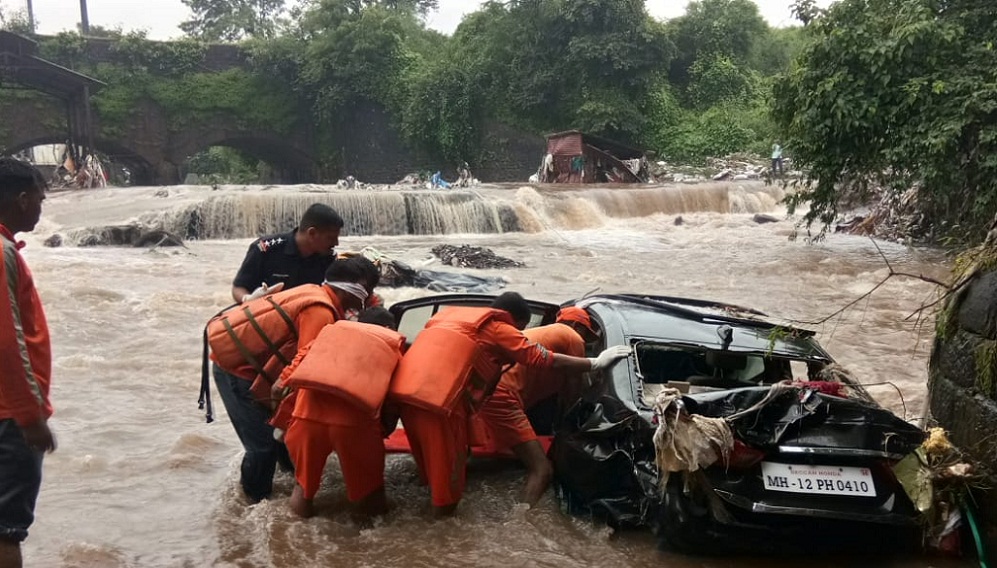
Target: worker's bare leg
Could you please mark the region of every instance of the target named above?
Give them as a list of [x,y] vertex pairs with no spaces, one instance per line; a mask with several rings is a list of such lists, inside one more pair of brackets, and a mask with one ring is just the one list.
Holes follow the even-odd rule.
[[0,567],[7,568],[22,568],[22,559],[20,543],[7,539],[0,538]]
[[438,519],[445,518],[453,516],[455,512],[458,505],[457,503],[449,505],[441,506],[432,506],[433,517]]
[[305,496],[304,491],[300,484],[295,484],[290,501],[290,506],[293,512],[300,517],[305,518],[311,518],[314,514],[313,499],[306,499]]
[[383,486],[354,504],[352,516],[354,522],[360,525],[369,525],[373,517],[380,516],[386,514],[388,510],[388,505],[384,488]]
[[513,446],[512,450],[517,457],[527,467],[527,478],[521,496],[521,502],[528,504],[532,507],[538,502],[549,485],[553,477],[553,466],[547,458],[540,443],[536,439]]

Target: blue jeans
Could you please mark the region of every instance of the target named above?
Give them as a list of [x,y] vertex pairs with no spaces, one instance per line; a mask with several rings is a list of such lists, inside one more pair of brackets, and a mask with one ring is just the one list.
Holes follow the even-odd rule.
[[29,447],[19,426],[11,419],[2,419],[0,423],[0,539],[21,543],[27,537],[29,528],[34,519],[34,510],[42,478],[42,462],[44,453]]
[[266,409],[255,401],[250,391],[251,381],[234,376],[213,364],[213,373],[217,389],[236,432],[245,450],[245,454],[241,465],[241,476],[240,480],[243,490],[249,499],[254,502],[269,498],[272,493],[272,483],[277,463],[291,467],[286,447],[273,438],[274,428],[268,424],[269,414]]

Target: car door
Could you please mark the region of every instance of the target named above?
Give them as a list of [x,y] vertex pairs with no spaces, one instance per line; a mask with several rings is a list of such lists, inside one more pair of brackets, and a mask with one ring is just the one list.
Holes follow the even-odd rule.
[[[429,319],[444,307],[456,306],[469,307],[488,307],[497,296],[493,295],[471,294],[444,294],[409,300],[396,303],[389,308],[397,323],[399,332],[407,338],[408,343],[412,342],[425,326]],[[550,303],[528,300],[532,315],[528,328],[554,323],[559,306]]]

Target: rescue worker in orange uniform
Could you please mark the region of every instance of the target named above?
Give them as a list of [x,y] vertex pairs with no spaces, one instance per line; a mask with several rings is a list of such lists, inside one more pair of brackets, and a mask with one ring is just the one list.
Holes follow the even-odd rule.
[[[518,364],[502,375],[493,395],[482,406],[479,416],[490,436],[501,450],[510,449],[527,468],[527,477],[521,500],[533,507],[544,493],[553,476],[553,467],[548,459],[526,414],[526,410],[543,400],[562,392],[568,381],[581,378],[581,374]],[[598,338],[588,314],[583,308],[566,307],[559,311],[555,324],[525,330],[523,334],[527,339],[545,347],[551,352],[578,357],[585,356],[585,343]]]
[[306,519],[314,514],[313,501],[319,489],[327,459],[334,451],[337,455],[354,520],[360,524],[387,511],[384,476],[385,461],[384,434],[380,413],[391,377],[402,355],[405,339],[390,327],[367,322],[382,321],[382,308],[361,313],[358,322],[347,321],[328,326],[313,343],[301,351],[293,363],[284,371],[276,388],[287,386],[295,390],[293,414],[284,439],[295,466],[296,485],[289,503],[293,512]]
[[526,366],[577,373],[607,369],[630,354],[630,347],[616,346],[605,350],[595,359],[554,353],[525,337],[522,332],[532,318],[530,307],[520,294],[508,292],[497,297],[490,308],[458,307],[445,308],[431,318],[402,359],[389,390],[389,401],[398,407],[403,425],[421,474],[430,487],[434,515],[441,516],[453,514],[465,488],[468,448],[468,420],[495,387],[505,366],[518,363]]
[[282,371],[294,358],[299,348],[312,342],[324,327],[342,318],[346,309],[361,308],[368,295],[366,287],[369,270],[362,264],[370,261],[358,258],[333,262],[329,267],[323,285],[305,284],[235,306],[212,319],[207,330],[216,385],[237,434],[245,450],[242,462],[240,482],[245,494],[253,503],[268,498],[272,492],[272,481],[278,457],[284,446],[274,438],[274,429],[268,422],[272,406],[271,387]]

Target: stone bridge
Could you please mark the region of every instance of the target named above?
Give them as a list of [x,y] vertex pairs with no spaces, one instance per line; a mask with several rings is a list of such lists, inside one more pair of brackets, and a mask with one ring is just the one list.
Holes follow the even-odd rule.
[[[349,174],[367,183],[392,183],[414,171],[436,171],[453,172],[455,164],[442,163],[406,146],[384,110],[372,105],[360,106],[343,119],[343,130],[335,134],[336,145],[335,156],[318,156],[311,127],[288,134],[241,128],[229,115],[221,114],[178,126],[170,123],[164,110],[152,101],[144,101],[132,114],[135,118],[123,127],[102,128],[99,116],[94,115],[94,149],[131,171],[133,185],[166,185],[183,182],[184,165],[189,158],[213,146],[228,146],[270,165],[273,170],[273,182],[282,183],[332,182]],[[60,100],[40,95],[0,97],[0,153],[11,154],[41,144],[61,144],[67,140],[67,109]],[[485,182],[524,181],[535,171],[544,150],[543,140],[537,136],[524,134],[494,123],[486,129],[483,140],[485,163],[475,165],[474,174]],[[245,65],[243,54],[235,46],[213,46],[208,49],[203,67],[205,71],[217,71]],[[98,59],[108,52],[109,41],[90,39],[88,48]],[[339,164],[334,171],[320,171],[320,164]],[[303,117],[302,124],[312,124],[312,117]]]
[[[314,182],[319,178],[308,133],[303,132],[289,137],[272,132],[241,129],[225,116],[216,116],[213,120],[191,124],[180,129],[171,129],[160,108],[153,103],[143,103],[136,115],[138,119],[109,135],[101,129],[99,116],[95,120],[94,150],[131,170],[133,184],[173,184],[182,182],[183,166],[189,158],[212,146],[227,146],[237,149],[254,158],[265,161],[273,167],[275,180],[284,183]],[[59,100],[36,98],[0,102],[0,116],[6,117],[0,135],[0,148],[8,155],[40,144],[60,144],[66,141],[65,109]]]

